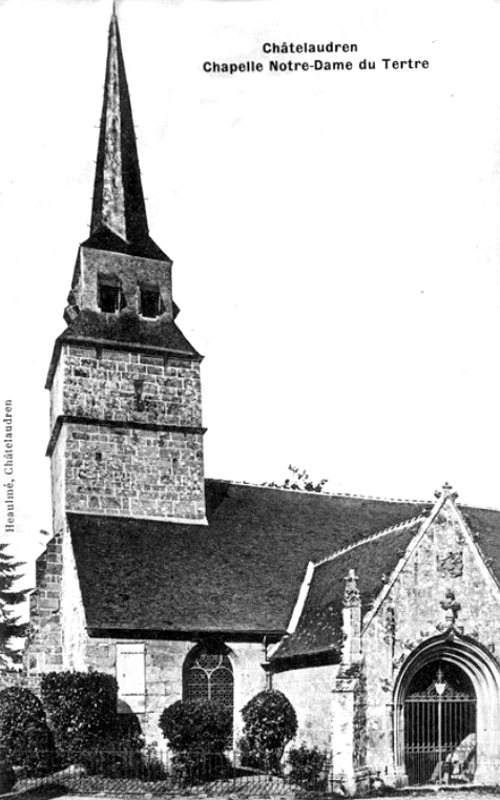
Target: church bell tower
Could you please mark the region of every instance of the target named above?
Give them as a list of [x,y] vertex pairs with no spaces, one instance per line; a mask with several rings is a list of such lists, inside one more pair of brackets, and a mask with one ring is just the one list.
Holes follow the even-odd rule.
[[177,309],[172,298],[172,261],[160,250],[149,234],[129,93],[117,19],[114,11],[110,25],[105,83],[89,237],[80,247],[64,317],[68,327],[56,341],[46,384],[51,393],[51,433],[48,451],[51,460],[55,534],[63,530],[66,512],[196,523],[205,523],[205,512],[200,373],[201,357],[175,324]]

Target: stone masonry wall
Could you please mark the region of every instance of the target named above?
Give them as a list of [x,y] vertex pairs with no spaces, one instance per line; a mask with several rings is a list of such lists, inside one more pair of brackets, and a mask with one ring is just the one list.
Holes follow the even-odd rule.
[[[52,456],[52,474],[55,530],[62,526],[64,510],[116,515],[168,519],[205,520],[203,453],[203,434],[199,432],[135,428],[132,423],[147,424],[155,423],[176,426],[199,426],[201,422],[201,393],[198,363],[175,359],[164,360],[155,356],[105,350],[98,356],[96,349],[66,346],[54,381],[52,403],[53,425],[60,413],[97,420],[91,424],[65,422],[61,430]],[[112,427],[107,425],[108,420],[116,424]],[[124,427],[115,426],[122,420]]]
[[273,678],[273,688],[283,692],[290,701],[296,712],[298,721],[298,733],[294,745],[303,743],[310,747],[317,746],[322,749],[329,748],[331,744],[332,730],[332,692],[335,685],[335,679],[339,668],[338,664],[328,666],[316,667],[293,670],[276,674]]
[[[147,640],[142,640],[145,647],[145,671],[146,683],[145,712],[137,714],[144,734],[149,742],[155,742],[162,748],[166,747],[161,731],[158,726],[159,717],[165,707],[182,698],[182,674],[184,661],[190,652],[197,644],[194,640],[176,641]],[[234,740],[238,741],[242,730],[241,709],[253,696],[264,689],[266,684],[265,673],[261,666],[263,658],[262,646],[257,643],[228,643],[234,676]],[[116,676],[116,656],[118,639],[93,638],[87,640],[87,654],[88,664],[99,670]]]
[[99,277],[107,277],[112,276],[119,279],[127,304],[127,308],[139,313],[140,309],[139,296],[140,286],[154,285],[159,289],[168,319],[173,319],[171,261],[158,260],[106,251],[96,250],[81,246],[79,256],[78,280],[73,287],[75,299],[81,308],[98,311],[98,287]]
[[62,535],[57,535],[50,540],[45,551],[36,561],[36,590],[30,595],[30,627],[24,654],[24,668],[29,685],[36,689],[40,675],[44,672],[61,670],[63,663],[63,653],[61,631],[61,589],[62,567]]
[[65,344],[53,384],[51,408],[51,428],[58,414],[81,416],[106,421],[133,422],[183,426],[202,426],[201,384],[199,362],[192,360],[121,351],[103,348],[98,354],[96,348],[79,347]]
[[62,534],[65,528],[65,510],[66,506],[65,495],[65,482],[64,455],[66,447],[67,432],[63,426],[51,457],[51,481],[52,503],[52,512],[53,530],[54,534]]
[[25,671],[30,684],[36,689],[41,673],[63,669],[86,670],[88,665],[87,652],[88,639],[83,606],[69,534],[67,530],[58,533],[49,543],[46,550],[38,559],[36,565],[36,589],[30,597],[30,627],[24,655]]
[[61,611],[63,658],[64,669],[85,671],[90,663],[87,652],[89,638],[86,631],[86,620],[73,550],[71,543],[69,530],[66,530],[63,540],[63,551],[64,567],[62,579],[62,588]]
[[[194,645],[192,641],[168,641],[144,640],[146,681],[145,712],[137,714],[144,735],[149,743],[155,742],[162,750],[166,747],[161,730],[158,725],[159,717],[166,706],[182,698],[182,666],[187,655]],[[117,644],[119,640],[93,638],[88,641],[87,651],[90,664],[100,671],[106,672],[116,677],[116,660]]]
[[266,675],[262,665],[264,661],[264,652],[261,643],[232,643],[228,640],[227,644],[231,650],[230,657],[233,665],[234,675],[234,706],[235,712],[234,723],[235,743],[237,743],[242,734],[243,726],[241,711],[251,698],[266,688]]
[[58,416],[63,415],[63,382],[65,369],[64,366],[64,361],[66,348],[63,346],[52,381],[52,384],[50,392],[50,429],[52,430]]
[[453,592],[457,601],[462,605],[455,620],[458,630],[478,641],[494,654],[500,654],[500,595],[493,579],[469,536],[464,536],[458,515],[449,501],[443,508],[414,551],[363,636],[363,652],[366,671],[368,704],[367,711],[368,751],[368,765],[380,770],[391,769],[393,758],[393,696],[396,679],[402,666],[418,645],[433,636],[437,635],[449,625],[441,602],[446,601],[447,593]]
[[201,434],[135,430],[124,427],[110,429],[96,425],[68,424],[64,477],[66,488],[66,510],[137,517],[172,519],[203,520],[205,516],[203,481],[203,455]]

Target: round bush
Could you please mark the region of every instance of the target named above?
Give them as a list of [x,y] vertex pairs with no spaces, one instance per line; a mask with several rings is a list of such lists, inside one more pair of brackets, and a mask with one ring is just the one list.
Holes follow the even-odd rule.
[[297,720],[295,712],[290,702],[280,691],[266,690],[256,695],[242,710],[242,715],[244,722],[244,736],[250,757],[262,768],[272,771],[279,771],[279,765],[285,745],[295,737],[297,730]]
[[177,752],[190,751],[194,750],[209,753],[219,753],[224,751],[228,745],[232,726],[232,720],[230,711],[219,704],[207,701],[193,702],[177,701],[165,709],[160,717],[159,725],[171,749]]
[[158,722],[164,736],[168,741],[168,745],[175,753],[173,760],[173,778],[176,783],[182,785],[212,780],[225,774],[228,769],[228,762],[223,752],[229,745],[232,728],[232,713],[222,705],[207,701],[189,702],[177,701],[164,710]]
[[10,687],[0,691],[0,756],[13,766],[20,767],[26,776],[40,776],[48,773],[55,765],[54,743],[52,734],[47,723],[45,712],[39,699],[29,689],[18,687]]

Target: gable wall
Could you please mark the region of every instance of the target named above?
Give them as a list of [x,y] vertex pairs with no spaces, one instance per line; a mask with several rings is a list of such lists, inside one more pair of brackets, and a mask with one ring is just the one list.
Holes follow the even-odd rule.
[[445,613],[440,604],[446,597],[446,592],[451,589],[461,606],[456,622],[458,630],[476,639],[494,654],[500,654],[500,593],[468,535],[464,535],[457,513],[449,499],[411,555],[363,636],[362,646],[367,684],[367,742],[368,764],[382,770],[391,769],[392,759],[392,707],[394,686],[401,667],[419,644],[446,629]]

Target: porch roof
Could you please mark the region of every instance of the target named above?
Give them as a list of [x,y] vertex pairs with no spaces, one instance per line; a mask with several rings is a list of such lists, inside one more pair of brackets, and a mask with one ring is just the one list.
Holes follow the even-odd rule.
[[337,554],[315,566],[306,600],[295,631],[283,639],[270,660],[278,662],[282,660],[331,652],[340,653],[342,641],[342,616],[345,579],[350,569],[354,567],[360,594],[362,614],[367,611],[384,586],[386,579],[392,572],[425,518],[420,516],[406,524],[389,529]]

